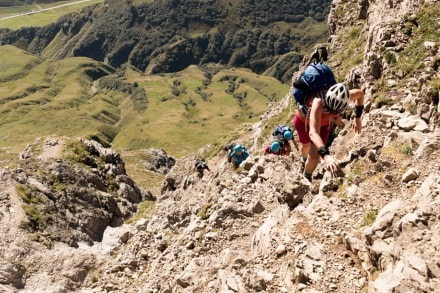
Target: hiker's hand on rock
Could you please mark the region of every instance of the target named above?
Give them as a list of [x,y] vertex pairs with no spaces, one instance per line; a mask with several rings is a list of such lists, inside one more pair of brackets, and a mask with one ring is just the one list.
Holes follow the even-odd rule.
[[360,118],[355,118],[353,122],[352,127],[354,129],[355,133],[361,133],[362,129],[362,122]]
[[333,156],[327,155],[324,158],[324,162],[327,169],[331,171],[332,175],[335,175],[336,173],[339,169],[339,164],[335,159]]

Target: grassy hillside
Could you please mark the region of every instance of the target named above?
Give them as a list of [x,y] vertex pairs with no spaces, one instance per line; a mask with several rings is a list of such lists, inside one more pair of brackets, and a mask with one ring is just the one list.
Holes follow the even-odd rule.
[[[49,135],[91,138],[122,152],[130,174],[143,186],[155,186],[162,176],[147,176],[139,162],[145,148],[163,148],[171,155],[178,157],[195,151],[208,144],[214,145],[204,154],[208,157],[219,151],[224,144],[237,137],[239,132],[258,120],[270,101],[277,100],[288,93],[288,83],[296,66],[315,43],[325,40],[328,36],[325,21],[330,5],[330,0],[314,2],[293,1],[207,0],[164,1],[136,0],[127,1],[107,0],[106,4],[82,8],[105,0],[91,0],[60,8],[54,7],[76,1],[66,1],[17,7],[0,8],[0,51],[1,59],[0,66],[0,162],[9,164],[36,137],[44,137]],[[32,10],[52,8],[44,12],[12,18],[2,18]]]
[[[166,74],[159,76],[143,76],[133,71],[127,72],[127,81],[137,82],[146,89],[149,101],[148,108],[144,113],[128,113],[121,124],[134,126],[129,128],[133,131],[122,133],[115,138],[115,145],[123,145],[136,148],[148,146],[160,146],[179,155],[195,150],[193,146],[202,146],[218,139],[232,131],[240,124],[244,122],[254,122],[265,109],[268,101],[280,98],[288,92],[287,86],[281,84],[273,78],[258,76],[246,69],[224,69],[215,74],[209,79],[203,71],[196,66],[190,66],[187,70],[174,74]],[[142,117],[135,118],[138,114]]]
[[[81,57],[69,58],[59,61],[44,61],[12,46],[1,46],[0,55],[10,57],[0,62],[0,155],[3,159],[14,158],[24,147],[36,137],[50,135],[80,136],[94,138],[117,148],[135,150],[153,147],[163,147],[169,154],[177,156],[184,155],[227,135],[243,123],[257,121],[258,117],[265,109],[268,101],[279,99],[288,92],[287,86],[272,78],[257,75],[246,69],[231,69],[213,66],[202,69],[193,65],[181,72],[156,75],[146,75],[135,70],[119,71],[113,75],[113,69],[91,59]],[[120,89],[99,88],[99,76],[110,75],[126,84],[145,89],[148,101],[146,109],[136,107],[136,101],[131,94]]]
[[34,3],[43,4],[48,3],[57,2],[57,0],[35,0],[37,1],[29,0],[2,0],[0,3],[0,7],[20,6],[27,5]]
[[[51,3],[42,3],[29,5],[6,7],[0,7],[0,28],[7,28],[15,30],[24,27],[29,27],[34,26],[39,27],[44,26],[56,21],[60,17],[69,13],[77,11],[84,7],[99,3],[103,3],[104,0],[73,0],[71,1],[58,1]],[[36,12],[31,14],[26,13]]]
[[[201,66],[212,63],[239,68],[247,68],[258,74],[270,75],[284,82],[289,82],[294,68],[315,43],[325,41],[328,36],[325,20],[331,4],[329,0],[305,2],[297,0],[293,1],[272,0],[259,1],[241,0],[223,1],[209,0],[205,1],[193,0],[130,1],[108,0],[104,4],[92,6],[79,10],[75,5],[63,7],[57,15],[57,21],[40,13],[7,19],[0,20],[0,27],[21,28],[16,30],[0,29],[0,44],[13,45],[44,58],[58,59],[83,56],[106,63],[116,68],[129,64],[141,71],[152,74],[182,71],[191,65]],[[83,5],[101,2],[97,0],[79,3]],[[78,11],[58,17],[63,13],[76,10]],[[57,10],[50,9],[50,14]]]

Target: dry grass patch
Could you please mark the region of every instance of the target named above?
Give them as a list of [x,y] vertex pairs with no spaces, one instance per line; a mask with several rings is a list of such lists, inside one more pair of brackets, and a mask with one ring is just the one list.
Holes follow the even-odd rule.
[[390,158],[399,164],[404,164],[404,163],[409,161],[412,157],[412,153],[414,148],[412,143],[409,139],[404,141],[395,141],[386,146],[387,147],[382,148],[381,152],[381,156],[384,156]]
[[316,238],[319,236],[319,232],[311,225],[307,222],[305,221],[301,221],[297,223],[294,228],[295,232],[295,234],[298,234],[311,237]]
[[352,182],[354,177],[358,177],[363,179],[368,178],[371,174],[372,176],[371,171],[373,171],[373,165],[371,162],[361,158],[350,165],[349,171],[347,175],[347,180]]
[[376,210],[371,210],[367,212],[360,221],[359,226],[360,227],[368,227],[372,226],[375,221],[378,214],[378,211]]
[[165,177],[165,174],[157,173],[147,170],[146,169],[142,162],[144,155],[143,151],[126,151],[122,150],[120,152],[123,159],[126,164],[125,166],[127,173],[136,183],[142,189],[151,191],[155,195],[159,195],[162,182]]
[[330,52],[330,54],[334,54],[334,56],[330,55],[330,59],[332,64],[337,64],[339,65],[333,69],[338,80],[342,80],[353,67],[360,65],[363,61],[363,51],[365,47],[366,39],[365,33],[362,30],[364,23],[360,22],[352,26],[348,26],[340,31],[337,36],[337,41],[340,45],[340,49],[336,52]]
[[136,214],[131,218],[125,221],[126,224],[130,224],[142,219],[148,218],[154,209],[155,203],[154,201],[147,201],[149,200],[142,202],[138,205],[138,208]]

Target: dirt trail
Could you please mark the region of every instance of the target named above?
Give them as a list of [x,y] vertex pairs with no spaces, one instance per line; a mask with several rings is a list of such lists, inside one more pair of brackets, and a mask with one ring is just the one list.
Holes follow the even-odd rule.
[[11,177],[11,173],[6,169],[0,169],[0,177],[2,184],[0,191],[0,259],[7,259],[10,255],[10,251],[11,243],[22,243],[25,239],[26,236],[20,231],[20,226],[26,218],[25,212],[22,207],[22,203],[16,190],[14,182]]
[[25,214],[22,208],[22,204],[17,193],[14,184],[10,183],[7,188],[2,191],[2,199],[9,198],[9,201],[1,201],[0,212],[1,213],[0,220],[0,227],[1,235],[6,236],[9,234],[15,235],[14,230],[19,227],[19,226],[25,218]]
[[60,158],[62,157],[62,153],[66,146],[66,141],[65,139],[53,138],[47,138],[44,145],[41,153],[38,157],[38,159],[44,160],[52,158]]

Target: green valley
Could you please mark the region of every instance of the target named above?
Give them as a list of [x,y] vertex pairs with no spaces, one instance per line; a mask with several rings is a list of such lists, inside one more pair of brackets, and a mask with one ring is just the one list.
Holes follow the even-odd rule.
[[[260,76],[246,69],[236,69],[214,65],[203,68],[191,66],[180,72],[166,74],[148,75],[131,68],[119,71],[94,60],[82,57],[69,58],[58,61],[45,61],[11,46],[1,46],[0,54],[9,58],[2,60],[0,66],[6,69],[0,76],[0,129],[1,137],[0,144],[2,157],[15,157],[24,147],[37,136],[53,135],[75,137],[79,136],[93,138],[106,145],[111,145],[117,148],[133,150],[154,147],[163,148],[172,155],[182,156],[227,135],[242,124],[255,122],[265,109],[269,101],[277,100],[288,92],[288,86],[271,77]],[[119,89],[100,88],[99,81],[110,76],[115,80],[123,80],[123,84],[129,84],[145,89],[147,102],[145,109],[138,109],[130,94]]]

